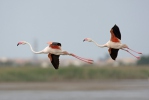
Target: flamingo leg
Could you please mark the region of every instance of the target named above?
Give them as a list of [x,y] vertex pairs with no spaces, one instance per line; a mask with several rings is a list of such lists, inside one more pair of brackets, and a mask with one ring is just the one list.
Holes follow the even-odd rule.
[[81,58],[74,56],[76,58],[82,61],[86,62],[90,64],[92,64],[92,62]]
[[92,64],[92,62],[84,59],[80,58],[76,56],[72,56],[82,61],[86,62],[90,64]]
[[122,49],[123,50],[127,52],[133,56],[138,59],[140,59],[140,57],[138,57],[133,54],[128,50]]
[[85,62],[92,64],[94,62],[90,60],[89,60],[76,56],[74,57]]
[[84,58],[82,58],[73,54],[70,55],[80,60],[88,63],[91,64],[93,63],[93,60],[89,60]]
[[137,52],[129,48],[126,48],[136,53],[141,54],[143,54],[141,52]]
[[90,59],[83,58],[73,54],[74,56],[84,59],[89,61],[93,61],[94,60]]

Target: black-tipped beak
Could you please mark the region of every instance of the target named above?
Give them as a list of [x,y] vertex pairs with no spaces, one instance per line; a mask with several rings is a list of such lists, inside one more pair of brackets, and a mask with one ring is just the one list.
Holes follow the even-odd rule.
[[18,42],[17,47],[19,44]]
[[83,43],[85,40],[84,38]]

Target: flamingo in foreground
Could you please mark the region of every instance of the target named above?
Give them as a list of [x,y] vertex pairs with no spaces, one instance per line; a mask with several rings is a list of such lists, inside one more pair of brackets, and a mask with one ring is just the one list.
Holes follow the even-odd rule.
[[140,57],[138,57],[132,54],[129,50],[130,50],[138,54],[143,54],[141,52],[137,52],[129,48],[126,44],[122,44],[121,41],[121,34],[118,26],[116,25],[114,25],[110,31],[111,35],[111,38],[106,44],[100,45],[90,38],[86,38],[82,41],[86,41],[95,43],[97,46],[102,48],[105,47],[110,48],[108,50],[110,55],[113,60],[115,60],[117,57],[119,49],[123,50],[129,53],[133,56],[137,58],[138,59],[140,59]]
[[36,54],[48,54],[48,57],[50,60],[55,69],[58,69],[59,67],[59,56],[62,55],[69,55],[74,57],[87,63],[92,64],[93,62],[93,60],[80,57],[74,54],[70,53],[66,52],[68,51],[63,51],[61,48],[61,43],[55,42],[48,42],[49,46],[48,46],[44,49],[38,52],[34,51],[30,43],[29,43],[25,41],[20,41],[22,42],[18,42],[17,46],[20,45],[28,44],[29,45],[32,52]]

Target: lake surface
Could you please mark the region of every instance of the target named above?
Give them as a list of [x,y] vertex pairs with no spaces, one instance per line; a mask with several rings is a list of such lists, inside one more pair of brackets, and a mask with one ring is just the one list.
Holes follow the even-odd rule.
[[0,83],[0,100],[149,100],[149,80],[126,80],[122,81],[118,80],[119,81],[92,82],[93,81],[87,82],[57,82],[39,83]]
[[41,90],[4,90],[0,90],[0,100],[149,100],[149,89],[141,89],[137,90],[110,90],[92,91],[59,91]]

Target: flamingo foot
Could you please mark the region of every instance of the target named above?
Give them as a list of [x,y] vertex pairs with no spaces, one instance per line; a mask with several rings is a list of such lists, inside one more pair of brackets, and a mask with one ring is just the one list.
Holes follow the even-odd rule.
[[139,57],[135,57],[139,60],[141,58]]
[[126,48],[136,53],[141,54],[143,54],[141,52],[137,52],[129,48]]
[[143,54],[140,52],[138,52],[138,54]]
[[[124,50],[126,51],[139,60],[141,58],[134,55],[130,52],[128,50]],[[137,52],[138,54],[142,54],[143,53]]]

